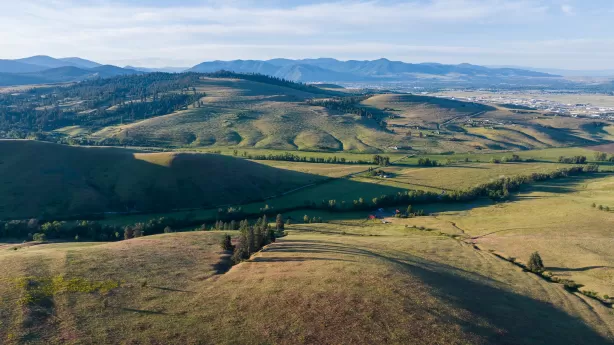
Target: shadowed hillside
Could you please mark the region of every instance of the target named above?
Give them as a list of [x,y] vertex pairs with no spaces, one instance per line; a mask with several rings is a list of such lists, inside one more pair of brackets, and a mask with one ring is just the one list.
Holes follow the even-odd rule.
[[189,207],[209,207],[258,200],[310,183],[323,177],[278,169],[245,160],[210,154],[144,153],[114,148],[94,148],[74,147],[31,141],[0,141],[0,177],[3,182],[0,186],[0,218],[18,218],[83,214],[111,211],[142,211],[165,210]]

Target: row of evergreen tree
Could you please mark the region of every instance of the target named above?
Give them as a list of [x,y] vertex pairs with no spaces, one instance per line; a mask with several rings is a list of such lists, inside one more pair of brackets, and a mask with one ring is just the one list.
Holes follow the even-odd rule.
[[289,88],[308,92],[314,94],[330,94],[331,92],[312,85],[292,81],[281,78],[255,73],[239,73],[223,70],[215,72],[201,74],[201,75],[212,78],[223,78],[238,79],[258,82],[267,84],[280,86]]
[[587,157],[585,156],[578,156],[568,157],[560,156],[558,160],[559,163],[570,164],[586,164],[587,162]]
[[[286,152],[281,154],[270,154],[266,155],[262,154],[251,154],[245,151],[240,155],[246,159],[257,160],[286,161],[295,162],[321,163],[336,164],[370,164],[370,161],[362,160],[347,160],[346,158],[334,156],[330,157],[313,157],[301,156],[294,154]],[[238,156],[239,153],[236,149],[233,153],[234,156]]]

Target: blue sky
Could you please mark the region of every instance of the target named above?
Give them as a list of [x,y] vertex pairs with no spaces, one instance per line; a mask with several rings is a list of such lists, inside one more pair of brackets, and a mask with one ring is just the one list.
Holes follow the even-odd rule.
[[189,66],[208,60],[332,57],[345,60],[386,58],[410,62],[472,63],[486,65],[508,65],[576,69],[614,69],[614,0],[428,0],[386,1],[228,0],[147,1],[143,0],[0,0],[0,58],[15,58],[43,54],[57,57],[78,56],[106,63],[159,67],[166,66]]

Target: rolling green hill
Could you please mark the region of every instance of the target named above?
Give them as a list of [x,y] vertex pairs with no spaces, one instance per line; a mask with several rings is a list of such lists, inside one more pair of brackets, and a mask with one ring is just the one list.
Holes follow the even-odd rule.
[[299,150],[330,150],[335,151],[348,150],[364,152],[377,152],[398,143],[398,138],[393,134],[381,128],[376,121],[358,116],[307,104],[306,100],[331,96],[319,88],[300,89],[249,80],[220,78],[201,78],[195,91],[207,94],[201,101],[201,105],[161,117],[152,118],[126,125],[107,127],[91,135],[98,140],[115,140],[135,145],[172,146],[200,147],[205,146],[228,146]]
[[[38,88],[15,93],[0,93],[0,136],[6,138],[29,138],[62,143],[92,145],[179,148],[245,148],[314,151],[344,151],[370,153],[392,151],[416,153],[431,153],[537,149],[555,147],[596,145],[608,143],[611,138],[609,123],[596,123],[594,119],[559,116],[532,110],[520,110],[443,98],[410,94],[380,93],[364,94],[359,90],[323,88],[260,75],[221,71],[207,74],[192,73],[172,74],[159,73],[92,80],[68,86]],[[62,69],[75,70],[74,66]]]
[[63,216],[114,211],[118,212],[164,210],[191,207],[210,207],[258,200],[311,183],[324,177],[278,169],[252,162],[220,155],[179,153],[140,153],[122,149],[74,147],[31,141],[0,140],[0,218],[23,218],[47,216]]

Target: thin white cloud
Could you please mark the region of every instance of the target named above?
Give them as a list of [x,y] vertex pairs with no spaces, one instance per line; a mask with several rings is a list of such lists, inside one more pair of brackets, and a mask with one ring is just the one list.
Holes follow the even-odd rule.
[[574,9],[571,5],[565,4],[561,6],[561,11],[567,15],[574,15],[575,13]]
[[[59,56],[76,55],[104,62],[123,61],[145,61],[159,66],[179,63],[186,65],[212,59],[327,56],[343,58],[363,58],[386,57],[408,60],[442,60],[461,59],[472,62],[491,57],[566,54],[565,47],[556,46],[548,51],[541,45],[512,45],[509,41],[527,39],[534,32],[553,41],[562,37],[549,37],[542,32],[549,17],[564,12],[575,13],[574,8],[557,0],[427,0],[393,1],[380,0],[327,2],[294,6],[264,6],[258,1],[229,1],[213,0],[187,6],[168,1],[165,6],[132,5],[121,1],[34,0],[0,1],[0,58],[13,58],[37,54],[46,54]],[[606,54],[614,49],[606,43],[582,43],[593,48],[599,46]],[[529,35],[521,31],[533,27]]]

